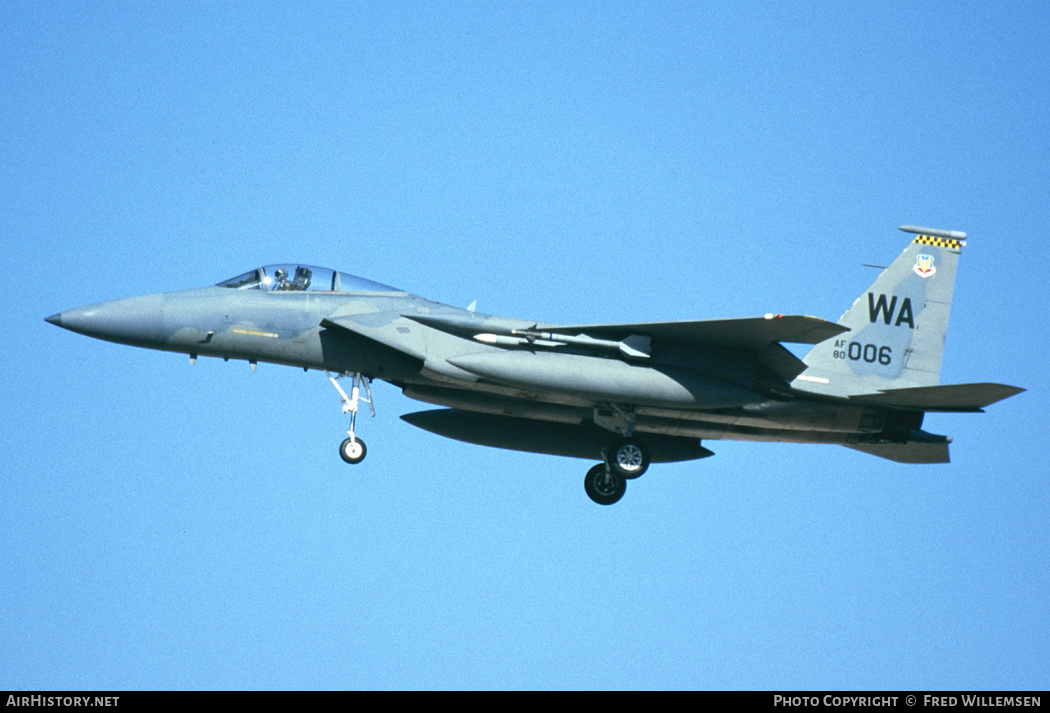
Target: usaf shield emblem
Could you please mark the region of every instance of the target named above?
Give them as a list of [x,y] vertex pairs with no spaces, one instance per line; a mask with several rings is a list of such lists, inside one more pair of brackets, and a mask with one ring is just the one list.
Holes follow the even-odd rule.
[[925,254],[919,254],[916,259],[916,263],[913,268],[913,271],[922,278],[927,278],[933,276],[937,270],[933,265],[934,260],[933,256]]

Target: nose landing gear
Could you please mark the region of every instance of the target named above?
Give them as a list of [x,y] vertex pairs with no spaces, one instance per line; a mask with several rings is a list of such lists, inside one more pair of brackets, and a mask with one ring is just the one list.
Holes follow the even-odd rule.
[[[373,405],[369,379],[358,372],[351,374],[344,373],[334,377],[326,371],[328,378],[340,395],[343,413],[351,412],[351,421],[348,436],[340,445],[339,452],[342,459],[349,464],[355,464],[363,461],[367,453],[367,449],[364,441],[356,437],[355,430],[356,418],[360,401],[368,403],[371,416],[375,418],[375,411]],[[347,376],[352,376],[352,382],[351,397],[347,395],[337,380]],[[360,388],[363,384],[367,396],[361,399]]]

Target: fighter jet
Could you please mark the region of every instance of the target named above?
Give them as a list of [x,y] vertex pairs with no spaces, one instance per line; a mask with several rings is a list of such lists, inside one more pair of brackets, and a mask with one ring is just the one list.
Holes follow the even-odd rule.
[[[627,482],[644,474],[651,463],[694,460],[714,455],[702,442],[721,439],[836,444],[901,463],[948,463],[950,438],[921,430],[926,412],[977,412],[1024,389],[995,383],[938,385],[957,263],[967,235],[960,232],[903,226],[899,229],[916,237],[836,323],[815,317],[777,314],[726,320],[564,325],[487,315],[434,302],[399,289],[333,270],[299,264],[267,264],[210,287],[109,301],[54,314],[45,321],[72,331],[121,344],[188,354],[192,363],[202,356],[280,364],[325,372],[337,392],[351,425],[338,450],[345,463],[361,463],[367,452],[355,420],[363,402],[374,417],[370,382],[385,380],[413,399],[442,407],[401,416],[410,424],[445,437],[492,447],[597,460],[585,476],[585,491],[594,502],[608,506],[624,496]],[[814,345],[802,359],[795,356],[783,343]],[[350,379],[350,395],[338,382]]]

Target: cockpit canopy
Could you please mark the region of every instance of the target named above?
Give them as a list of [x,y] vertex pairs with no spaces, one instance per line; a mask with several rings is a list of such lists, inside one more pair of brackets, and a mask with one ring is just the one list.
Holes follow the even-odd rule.
[[243,290],[251,289],[277,292],[294,291],[327,292],[398,292],[402,290],[352,275],[325,268],[291,263],[264,266],[217,284],[221,287]]

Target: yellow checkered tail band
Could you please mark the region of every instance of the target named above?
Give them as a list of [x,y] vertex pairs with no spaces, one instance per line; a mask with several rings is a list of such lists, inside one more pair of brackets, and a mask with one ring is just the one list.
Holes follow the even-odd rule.
[[913,243],[929,245],[955,250],[960,250],[965,245],[965,241],[953,239],[929,236],[925,235],[918,235],[913,241]]

